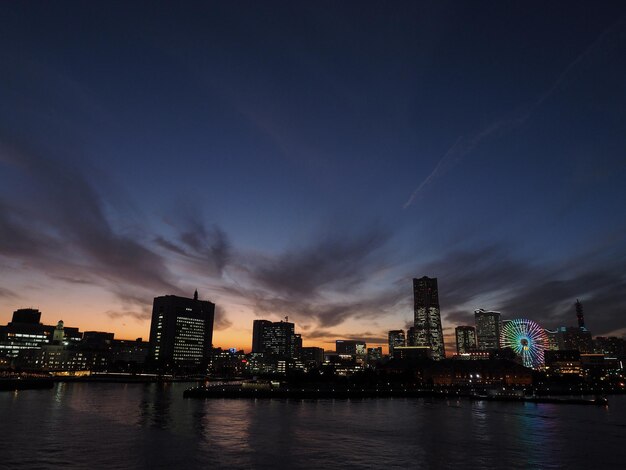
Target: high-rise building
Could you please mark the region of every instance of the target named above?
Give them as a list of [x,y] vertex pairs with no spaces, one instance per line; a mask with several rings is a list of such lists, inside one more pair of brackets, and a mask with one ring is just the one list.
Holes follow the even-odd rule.
[[500,346],[500,337],[501,327],[500,312],[490,311],[486,311],[483,309],[477,309],[475,312],[475,318],[477,345],[479,350],[489,350],[498,349]]
[[398,346],[406,346],[406,341],[405,334],[404,330],[389,330],[388,335],[389,355],[393,357],[393,349]]
[[150,358],[156,362],[163,364],[196,365],[209,358],[211,351],[215,308],[215,304],[208,301],[199,300],[197,290],[192,299],[172,295],[168,295],[154,298],[150,336]]
[[577,299],[575,305],[577,319],[579,328],[585,328],[585,325],[584,316],[582,303]]
[[558,339],[558,330],[554,330],[544,329],[545,334],[547,339],[546,350],[559,350]]
[[301,336],[294,333],[295,324],[287,321],[273,322],[266,320],[255,320],[253,326],[253,353],[263,353],[269,356],[275,356],[283,358],[296,358],[297,350],[301,348]]
[[599,336],[594,339],[594,350],[596,353],[600,353],[610,357],[614,357],[620,359],[626,359],[626,339],[622,338],[614,337],[603,337]]
[[318,367],[324,362],[324,349],[317,347],[303,347],[301,351],[301,359],[305,364],[310,365],[314,365]]
[[416,346],[417,344],[417,337],[416,330],[415,326],[411,326],[407,331],[406,342],[406,346]]
[[558,327],[557,332],[558,350],[575,350],[584,353],[592,353],[594,349],[591,333],[584,327]]
[[469,353],[477,349],[476,336],[475,328],[471,326],[457,326],[455,329],[456,342],[457,354],[464,354]]
[[440,360],[445,358],[445,348],[444,344],[438,295],[438,291],[437,278],[429,278],[425,276],[419,279],[413,279],[414,301],[414,308],[415,346],[429,346],[432,350],[432,358],[436,360]]
[[264,329],[271,326],[272,322],[268,320],[258,319],[253,321],[252,352],[253,353],[260,353],[264,352],[263,333]]
[[375,363],[381,360],[383,355],[382,351],[382,347],[373,347],[371,348],[367,348],[367,362],[370,363]]

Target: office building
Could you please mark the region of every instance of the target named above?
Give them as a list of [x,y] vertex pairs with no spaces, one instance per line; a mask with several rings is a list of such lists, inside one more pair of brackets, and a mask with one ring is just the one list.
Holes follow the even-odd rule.
[[559,349],[558,340],[558,330],[554,330],[544,329],[544,331],[546,335],[547,342],[546,346],[546,350],[557,350]]
[[580,328],[585,328],[585,324],[583,308],[582,303],[577,298],[575,305],[576,314],[577,318],[578,326]]
[[324,349],[317,347],[303,347],[301,351],[301,360],[308,366],[314,366],[319,367],[324,361]]
[[188,365],[199,364],[209,358],[211,351],[215,308],[215,304],[208,301],[199,300],[197,290],[192,299],[173,295],[162,296],[154,298],[150,336],[150,358],[159,364],[172,365]]
[[605,337],[599,336],[594,339],[594,351],[605,355],[606,356],[621,359],[626,359],[626,341],[624,338],[612,337]]
[[49,344],[55,339],[63,343],[76,344],[82,340],[82,334],[78,328],[64,327],[61,334],[57,332],[55,338],[55,331],[58,325],[44,325],[40,323],[41,313],[38,309],[27,308],[29,309],[19,309],[14,312],[12,317],[12,321],[5,326],[0,326],[0,356],[12,358],[16,358],[21,350],[36,349],[40,349],[42,345]]
[[399,346],[406,346],[406,341],[405,334],[404,330],[389,330],[388,335],[389,355],[393,357],[393,351],[394,347]]
[[383,356],[382,347],[373,347],[371,348],[367,348],[367,362],[371,364],[371,363],[375,363],[381,360]]
[[263,332],[266,327],[270,327],[273,323],[271,321],[260,319],[253,321],[252,351],[250,352],[255,353],[260,353],[264,352]]
[[469,353],[477,349],[476,336],[475,328],[471,326],[457,326],[455,329],[456,344],[457,354],[464,354]]
[[274,356],[282,358],[295,358],[298,351],[301,347],[302,341],[300,335],[296,335],[294,331],[295,327],[294,323],[286,321],[273,322],[265,320],[254,320],[253,327],[253,353],[262,353],[268,356]]
[[594,349],[591,333],[584,327],[559,327],[557,330],[557,334],[558,350],[575,350],[584,353],[593,353]]
[[407,331],[406,344],[406,346],[416,346],[417,344],[417,337],[416,330],[415,326],[411,326]]
[[394,348],[393,359],[397,360],[404,359],[418,360],[425,359],[432,359],[432,349],[428,346],[405,346],[403,347],[399,346]]
[[440,360],[445,358],[445,348],[444,344],[439,303],[437,278],[429,278],[425,276],[419,279],[413,279],[414,301],[415,346],[427,346],[431,348],[433,359]]
[[491,311],[487,311],[483,309],[477,309],[475,312],[475,322],[477,346],[479,350],[489,350],[498,349],[500,346],[501,325],[500,312]]

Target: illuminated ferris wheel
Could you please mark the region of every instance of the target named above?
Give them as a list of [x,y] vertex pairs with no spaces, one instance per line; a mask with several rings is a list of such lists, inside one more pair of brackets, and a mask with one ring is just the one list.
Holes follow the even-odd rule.
[[547,347],[547,336],[543,328],[539,326],[536,322],[526,319],[514,319],[503,323],[500,341],[501,348],[509,347],[522,358],[523,365],[534,369],[544,365],[544,351]]

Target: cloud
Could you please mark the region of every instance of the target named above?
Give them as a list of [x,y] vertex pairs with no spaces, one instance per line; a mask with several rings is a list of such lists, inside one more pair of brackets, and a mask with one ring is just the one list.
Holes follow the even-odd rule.
[[21,297],[16,294],[16,293],[8,289],[1,287],[0,288],[0,298],[9,299],[13,300]]
[[226,233],[218,226],[214,224],[211,228],[207,228],[202,220],[197,215],[188,215],[174,225],[177,229],[176,239],[172,241],[160,236],[156,237],[155,242],[159,246],[183,259],[188,265],[201,274],[220,277],[233,256],[231,243]]
[[233,323],[228,318],[227,312],[222,306],[216,305],[215,310],[214,326],[214,330],[218,331],[221,330],[225,330],[231,327]]
[[412,205],[416,198],[431,184],[446,173],[475,148],[485,139],[511,126],[512,121],[506,120],[495,121],[479,131],[469,136],[461,137],[450,147],[438,162],[434,169],[416,188],[404,204],[402,209],[405,209]]
[[385,268],[386,263],[380,255],[383,248],[390,238],[390,233],[375,227],[352,236],[348,234],[336,232],[320,235],[310,244],[289,250],[276,257],[259,258],[252,260],[247,269],[252,282],[256,285],[291,298],[305,299],[318,296],[322,290],[349,291],[357,288],[378,271]]
[[128,318],[133,318],[139,322],[143,322],[151,319],[151,313],[144,311],[135,311],[125,310],[121,311],[109,310],[104,313],[108,316],[113,319]]
[[600,257],[592,247],[588,253],[580,254],[566,263],[541,263],[513,257],[504,245],[491,245],[462,251],[453,251],[425,266],[422,271],[438,277],[439,296],[444,323],[459,324],[473,324],[473,309],[482,307],[501,311],[504,318],[524,317],[537,321],[545,327],[552,327],[575,324],[574,302],[579,297],[585,306],[587,325],[594,334],[605,334],[622,329],[626,315],[626,263],[623,255],[607,259]]
[[106,200],[89,181],[84,171],[77,165],[42,156],[24,146],[3,144],[0,148],[0,162],[21,174],[31,189],[28,198],[23,198],[20,205],[0,201],[0,254],[23,262],[54,277],[75,283],[87,282],[104,285],[115,293],[139,289],[161,292],[178,292],[177,288],[170,280],[171,276],[163,258],[135,236],[126,235],[115,229],[106,215],[112,209],[106,206]]

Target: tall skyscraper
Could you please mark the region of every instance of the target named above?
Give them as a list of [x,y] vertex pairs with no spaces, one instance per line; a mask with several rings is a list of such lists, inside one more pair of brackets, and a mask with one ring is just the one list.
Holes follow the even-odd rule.
[[259,319],[253,321],[252,353],[264,353],[263,333],[266,327],[270,327],[272,325],[272,321]]
[[489,350],[498,349],[500,346],[500,337],[501,327],[500,312],[491,311],[487,311],[483,309],[477,309],[475,312],[475,319],[477,342],[478,350]]
[[577,319],[579,328],[585,328],[585,325],[584,316],[582,303],[577,299],[575,305]]
[[468,353],[477,349],[476,336],[475,328],[471,326],[457,326],[455,329],[456,342],[457,354],[464,354]]
[[198,364],[209,358],[212,346],[212,341],[215,305],[208,301],[199,300],[197,290],[193,299],[169,295],[154,298],[150,336],[150,356],[155,362],[165,364],[189,365]]
[[419,279],[413,279],[414,301],[414,316],[415,338],[416,346],[429,346],[432,351],[432,358],[436,360],[440,360],[445,358],[445,349],[443,337],[438,293],[437,278],[429,278],[425,276]]

